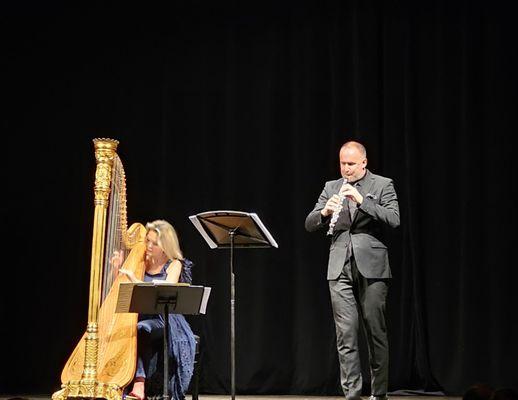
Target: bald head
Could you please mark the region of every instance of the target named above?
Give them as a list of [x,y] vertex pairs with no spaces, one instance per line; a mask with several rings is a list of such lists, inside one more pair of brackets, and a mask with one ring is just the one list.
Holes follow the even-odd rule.
[[362,178],[366,173],[367,160],[365,147],[359,143],[354,141],[350,141],[341,146],[339,154],[341,176],[350,183],[354,182]]
[[345,143],[344,143],[341,148],[340,150],[344,149],[349,149],[353,148],[357,150],[365,159],[367,156],[366,148],[360,143],[355,141],[349,141]]

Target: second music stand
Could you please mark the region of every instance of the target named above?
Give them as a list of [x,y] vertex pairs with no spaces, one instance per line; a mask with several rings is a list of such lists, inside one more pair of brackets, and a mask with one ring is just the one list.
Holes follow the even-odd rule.
[[230,324],[231,338],[231,399],[235,400],[235,278],[233,264],[233,256],[234,248],[268,248],[273,247],[278,248],[278,245],[259,218],[257,214],[238,211],[210,211],[191,216],[189,218],[211,249],[230,249],[230,302],[231,320]]

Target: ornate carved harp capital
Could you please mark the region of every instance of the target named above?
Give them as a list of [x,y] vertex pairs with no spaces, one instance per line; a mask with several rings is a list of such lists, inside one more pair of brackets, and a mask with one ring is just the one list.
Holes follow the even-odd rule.
[[94,202],[96,206],[99,205],[107,208],[110,192],[110,186],[114,161],[117,156],[116,152],[119,141],[113,139],[103,138],[93,139],[94,144],[95,154],[97,166],[95,176],[95,183],[94,188],[95,198]]

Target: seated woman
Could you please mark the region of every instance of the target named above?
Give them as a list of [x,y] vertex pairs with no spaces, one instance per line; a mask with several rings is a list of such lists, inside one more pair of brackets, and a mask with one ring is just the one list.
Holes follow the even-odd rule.
[[[191,283],[192,279],[191,272],[192,262],[183,258],[176,232],[172,225],[163,220],[157,220],[147,224],[144,282],[150,282],[154,280],[164,280],[171,283]],[[193,374],[195,351],[195,340],[192,330],[183,315],[177,314],[169,314],[169,355],[173,369],[170,369],[169,393],[172,399],[183,400]],[[157,346],[162,344],[164,320],[162,315],[144,315],[140,314],[138,323],[137,366],[133,387],[129,395],[141,399],[146,399],[146,388],[157,371],[163,364],[157,361],[163,347]],[[131,271],[120,268],[120,272],[128,276],[132,282],[141,282]]]

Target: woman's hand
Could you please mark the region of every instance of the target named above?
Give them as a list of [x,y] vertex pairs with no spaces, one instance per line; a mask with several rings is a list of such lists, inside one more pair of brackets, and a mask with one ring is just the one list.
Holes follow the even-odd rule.
[[120,251],[115,250],[110,260],[110,263],[114,269],[118,269],[123,265],[124,259],[124,250],[120,250]]
[[135,282],[140,282],[136,277],[133,271],[122,268],[120,268],[119,271],[122,274],[126,275],[130,280],[132,282],[137,283]]

